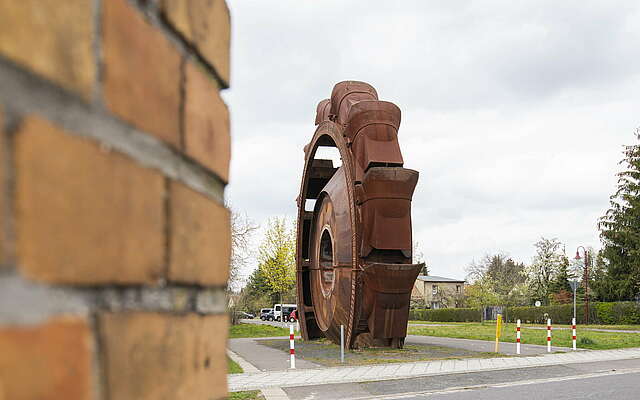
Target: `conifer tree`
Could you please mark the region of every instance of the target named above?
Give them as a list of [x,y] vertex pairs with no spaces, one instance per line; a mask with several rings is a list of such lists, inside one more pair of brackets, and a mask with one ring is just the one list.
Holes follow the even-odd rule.
[[606,272],[599,293],[602,300],[614,301],[619,300],[634,300],[640,293],[640,132],[640,128],[634,132],[638,143],[624,147],[624,157],[620,164],[624,169],[617,174],[618,180],[618,187],[616,191],[610,198],[610,208],[599,221],[600,236],[603,246],[601,255],[605,263]]

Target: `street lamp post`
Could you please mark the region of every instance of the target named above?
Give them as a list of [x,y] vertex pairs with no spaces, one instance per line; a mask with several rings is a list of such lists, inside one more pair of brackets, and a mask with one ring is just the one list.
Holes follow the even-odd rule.
[[579,282],[580,281],[575,278],[568,282],[569,283],[572,289],[573,293],[573,319],[576,320],[576,294],[579,283]]
[[587,324],[589,323],[589,273],[588,267],[589,263],[589,256],[587,250],[582,246],[578,246],[576,253],[575,259],[580,260],[581,258],[579,253],[579,249],[582,248],[584,256],[584,279],[583,277],[585,288],[585,294],[584,317],[584,323]]

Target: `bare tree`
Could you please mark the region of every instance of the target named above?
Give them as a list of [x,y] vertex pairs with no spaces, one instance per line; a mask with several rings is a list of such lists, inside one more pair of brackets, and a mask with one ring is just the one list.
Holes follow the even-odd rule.
[[414,241],[413,244],[412,254],[413,258],[413,263],[416,264],[424,263],[425,264],[423,268],[421,270],[420,274],[425,276],[429,275],[429,266],[421,249],[420,244],[418,241]]
[[248,265],[249,261],[254,255],[254,250],[251,246],[251,238],[259,226],[249,219],[246,214],[240,213],[230,208],[231,214],[231,255],[229,273],[228,288],[233,291],[238,290],[242,280],[241,271]]

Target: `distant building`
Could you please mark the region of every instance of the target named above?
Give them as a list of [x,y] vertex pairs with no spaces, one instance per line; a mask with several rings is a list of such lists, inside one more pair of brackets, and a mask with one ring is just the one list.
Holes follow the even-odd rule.
[[423,301],[425,306],[432,309],[456,307],[460,306],[460,300],[464,295],[464,289],[465,281],[436,276],[419,275],[416,280],[411,295],[411,299],[415,301]]

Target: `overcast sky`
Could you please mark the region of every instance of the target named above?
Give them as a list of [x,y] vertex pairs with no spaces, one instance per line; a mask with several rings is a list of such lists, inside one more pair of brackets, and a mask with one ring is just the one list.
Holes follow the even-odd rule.
[[375,86],[381,100],[393,101],[403,111],[399,139],[406,167],[420,171],[420,178],[413,200],[413,231],[434,275],[465,279],[465,268],[471,260],[499,250],[522,262],[530,262],[534,252],[533,244],[542,236],[561,240],[572,255],[577,245],[600,247],[596,224],[614,190],[622,146],[634,142],[633,131],[640,123],[640,2],[636,1],[371,1],[306,1],[228,0],[232,16],[232,87],[223,94],[231,109],[233,152],[228,199],[232,206],[263,226],[269,217],[280,216],[294,217],[304,157],[303,148],[314,132],[315,107],[320,100],[329,97],[334,84],[343,80],[362,80]]

